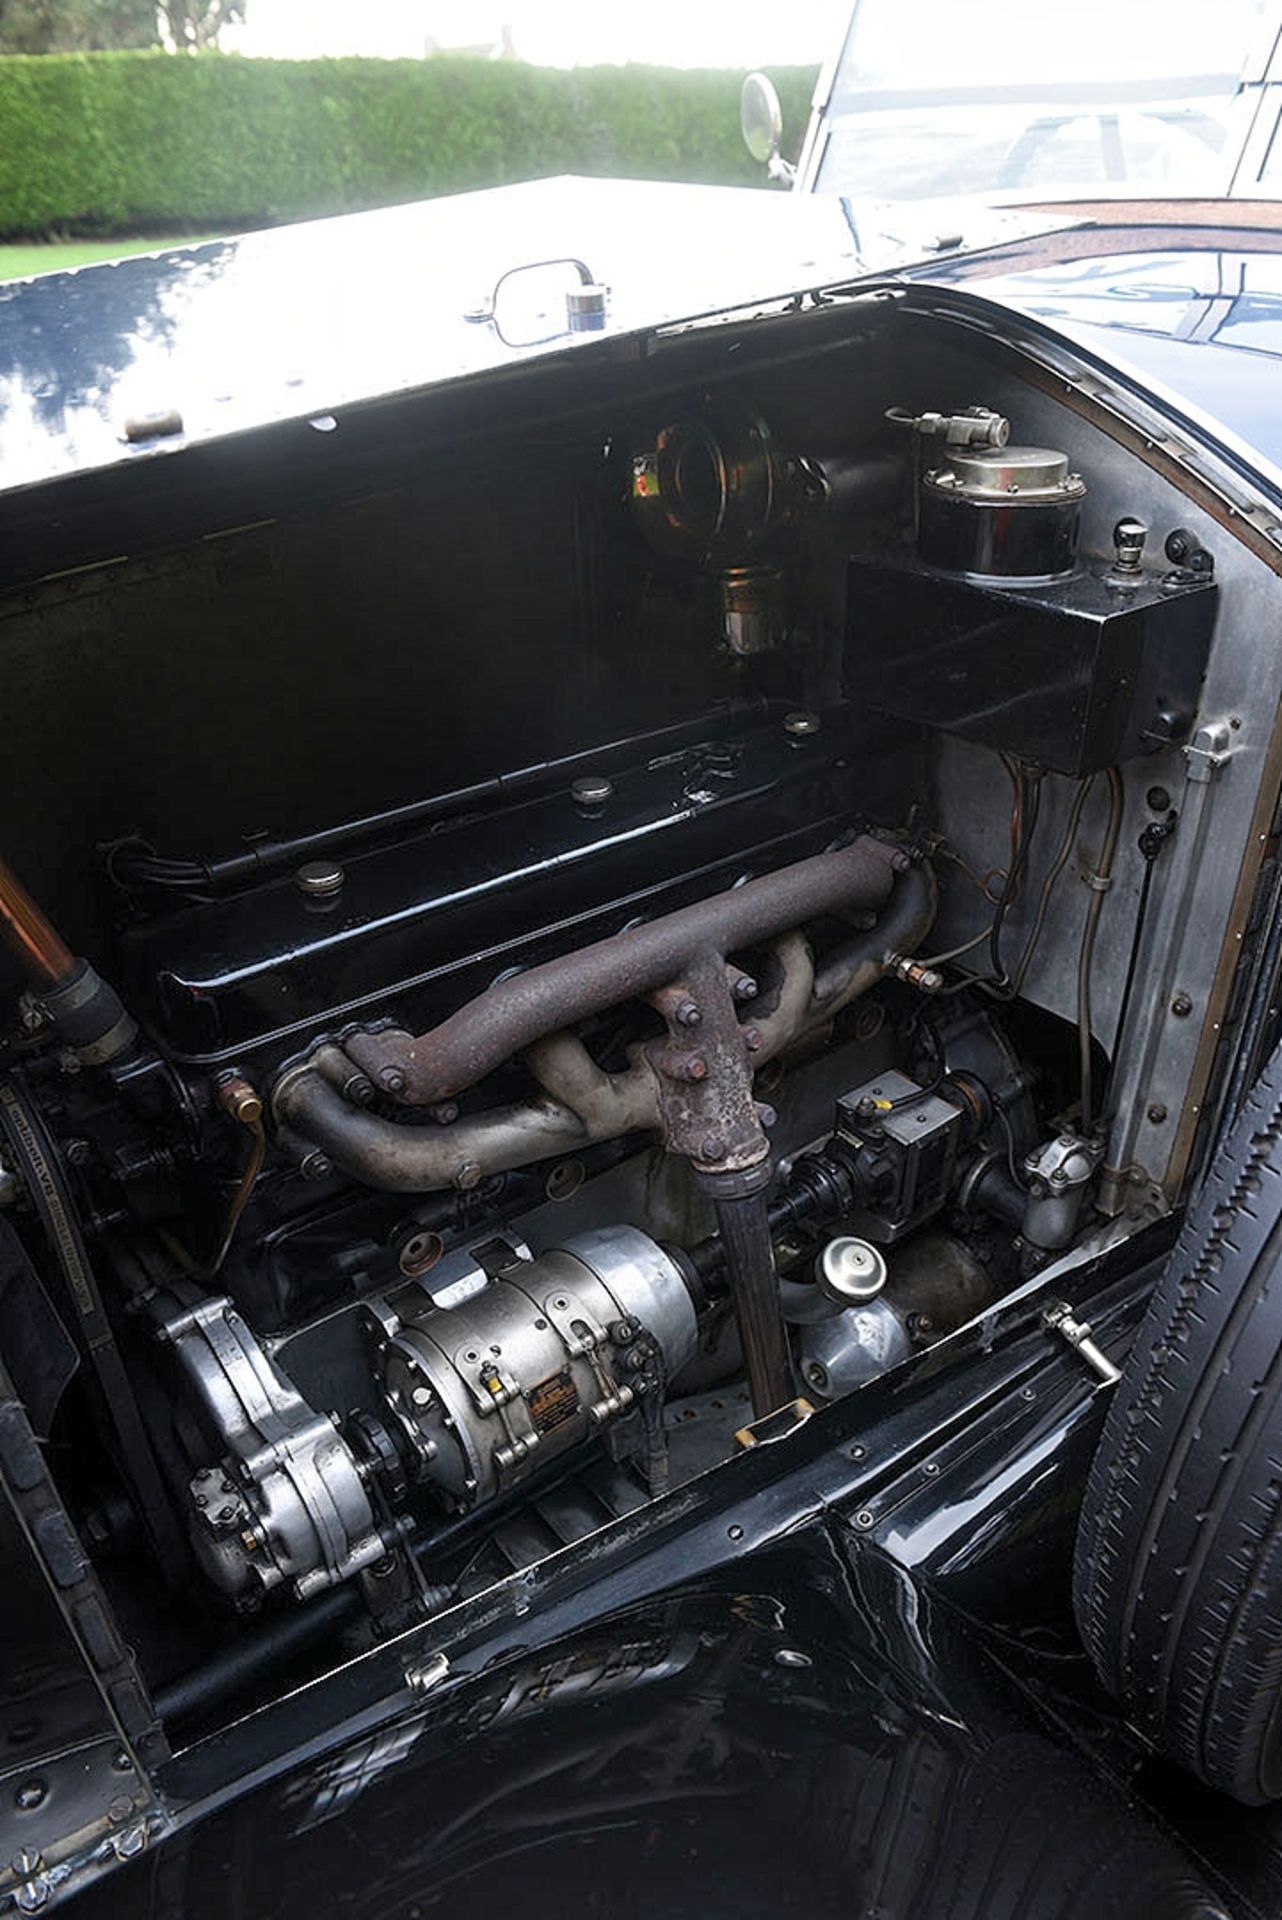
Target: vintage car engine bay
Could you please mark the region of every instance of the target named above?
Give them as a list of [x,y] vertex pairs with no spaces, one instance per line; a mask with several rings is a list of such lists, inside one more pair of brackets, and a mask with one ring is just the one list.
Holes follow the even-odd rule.
[[1068,1307],[1073,1268],[1176,1216],[1265,1045],[1270,986],[1252,961],[1278,785],[1272,738],[1282,663],[1250,643],[1278,618],[1278,581],[1251,518],[1131,400],[1112,408],[1062,345],[1003,339],[943,296],[888,293],[656,334],[635,354],[582,349],[542,368],[277,430],[260,452],[181,464],[67,573],[8,551],[3,620],[12,747],[0,911],[6,936],[0,1106],[0,1349],[83,1555],[103,1585],[163,1725],[205,1728],[559,1552],[827,1409],[1030,1291],[1103,1378],[1112,1366]]

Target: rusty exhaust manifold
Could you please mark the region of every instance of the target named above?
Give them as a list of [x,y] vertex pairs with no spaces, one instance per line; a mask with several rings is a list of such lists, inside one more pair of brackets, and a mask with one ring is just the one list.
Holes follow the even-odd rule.
[[[936,888],[928,867],[913,865],[904,850],[865,836],[846,849],[819,855],[500,981],[424,1036],[388,1029],[321,1045],[279,1078],[271,1100],[278,1125],[366,1185],[406,1192],[472,1187],[483,1177],[637,1130],[658,1130],[668,1145],[708,1172],[741,1169],[764,1157],[766,1145],[751,1093],[752,1073],[880,980],[895,957],[912,952],[933,921]],[[441,1124],[386,1120],[351,1102],[372,1083],[403,1106],[430,1107],[450,1100],[519,1055],[543,1091],[541,1097]],[[603,1072],[569,1027],[632,998],[646,998],[665,1016],[666,1035],[637,1045],[626,1071]],[[855,936],[826,961],[818,976],[799,924],[823,914],[870,914],[881,910],[875,930]],[[769,945],[779,974],[767,1003],[727,956]]]
[[[272,1106],[281,1134],[316,1148],[351,1176],[376,1187],[413,1192],[476,1185],[483,1177],[635,1131],[657,1131],[669,1149],[687,1157],[716,1202],[723,1231],[732,1240],[730,1213],[756,1206],[769,1171],[768,1145],[753,1092],[754,1072],[802,1036],[824,1025],[921,941],[934,919],[934,875],[899,848],[865,835],[846,848],[816,856],[498,982],[431,1031],[418,1037],[392,1028],[323,1044],[280,1076]],[[542,1091],[537,1098],[442,1123],[387,1120],[351,1102],[353,1093],[368,1100],[370,1084],[406,1107],[439,1107],[519,1055]],[[666,1022],[663,1036],[635,1044],[625,1071],[606,1073],[569,1028],[630,999],[644,998]],[[784,1339],[765,1343],[749,1338],[748,1320],[773,1275],[760,1270],[736,1292],[755,1407],[765,1413],[792,1395]],[[879,915],[876,927],[842,944],[817,973],[801,924],[826,914]],[[765,996],[730,956],[764,947],[771,951],[773,980]]]

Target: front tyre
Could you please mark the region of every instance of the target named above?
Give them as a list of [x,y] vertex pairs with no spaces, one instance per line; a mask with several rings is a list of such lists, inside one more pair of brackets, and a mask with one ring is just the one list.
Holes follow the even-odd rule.
[[1146,1738],[1203,1781],[1250,1805],[1282,1798],[1282,1048],[1262,1075],[1191,1209],[1111,1404],[1089,1478],[1075,1550],[1074,1601],[1079,1627],[1101,1679]]

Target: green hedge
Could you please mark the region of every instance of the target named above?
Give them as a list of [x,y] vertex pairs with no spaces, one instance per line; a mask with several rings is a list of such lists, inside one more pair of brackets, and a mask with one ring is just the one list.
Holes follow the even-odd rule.
[[[738,129],[739,73],[635,67],[562,70],[452,58],[390,62],[358,59],[288,62],[154,52],[0,58],[0,237],[177,230],[252,225],[362,208],[565,172],[749,184],[763,178],[742,147]],[[804,131],[814,69],[776,71],[792,150]]]

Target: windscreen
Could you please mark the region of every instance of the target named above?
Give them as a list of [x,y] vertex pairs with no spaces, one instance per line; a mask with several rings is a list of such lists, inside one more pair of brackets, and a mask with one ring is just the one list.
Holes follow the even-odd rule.
[[1104,192],[1217,195],[1227,191],[1257,96],[1250,81],[1260,78],[1278,31],[1278,0],[1179,0],[1079,0],[1071,9],[1036,0],[859,0],[829,101],[827,135],[815,184],[821,189],[892,201],[968,195],[993,198]]

